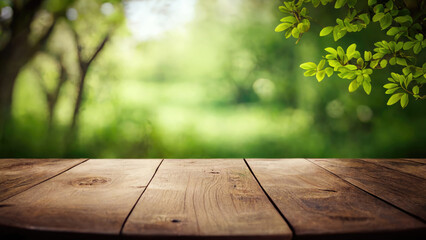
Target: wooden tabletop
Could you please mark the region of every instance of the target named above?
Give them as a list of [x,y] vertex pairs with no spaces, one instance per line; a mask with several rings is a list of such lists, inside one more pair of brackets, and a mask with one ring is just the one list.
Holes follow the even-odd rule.
[[426,239],[426,159],[163,159],[0,159],[0,239],[195,239],[355,239]]

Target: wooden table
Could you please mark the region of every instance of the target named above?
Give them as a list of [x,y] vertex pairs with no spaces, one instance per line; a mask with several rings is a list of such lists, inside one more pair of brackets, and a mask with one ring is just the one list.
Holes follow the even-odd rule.
[[232,239],[426,239],[426,159],[163,159],[0,159],[0,239],[181,239],[185,238]]

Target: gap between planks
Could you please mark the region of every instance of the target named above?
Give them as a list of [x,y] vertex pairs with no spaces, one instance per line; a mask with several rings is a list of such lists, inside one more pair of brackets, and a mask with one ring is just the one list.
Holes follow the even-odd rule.
[[[70,170],[79,165],[88,161],[90,159],[86,158],[83,158],[82,161],[59,172],[51,176],[46,178],[39,182],[23,190],[13,194],[12,195],[5,198],[0,201],[1,202],[5,201],[15,196],[23,193],[37,186],[54,178]],[[44,160],[43,158],[42,160]]]
[[[426,223],[426,221],[424,220],[420,217],[386,200],[381,197],[374,194],[356,185],[345,179],[339,175],[316,163],[308,158],[304,158],[308,161],[314,164],[328,172],[339,178],[343,181],[353,186],[370,195],[375,198],[376,198],[393,207],[423,223]],[[419,177],[399,171],[394,169],[388,168],[377,164],[371,163],[373,164],[380,168],[380,167],[384,168],[404,174],[412,176],[417,178]],[[361,161],[366,162],[361,159],[357,159]]]
[[295,230],[291,223],[289,221],[281,211],[266,191],[254,173],[252,169],[245,158],[243,158],[244,161],[250,172],[263,192],[266,196],[275,209],[288,225],[292,233],[293,239],[296,235],[295,234]]
[[138,198],[129,212],[122,224],[120,230],[119,234],[119,238],[122,239],[123,235],[122,235],[124,227],[131,214],[135,208],[141,198],[143,194],[149,186],[155,176],[158,171],[158,170],[162,164],[164,160],[163,158],[155,170],[154,173],[146,186],[143,190]]

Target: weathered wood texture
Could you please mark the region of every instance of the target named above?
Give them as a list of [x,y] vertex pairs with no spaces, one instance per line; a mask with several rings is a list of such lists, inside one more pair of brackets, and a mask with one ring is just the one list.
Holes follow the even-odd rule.
[[26,190],[46,180],[67,170],[86,160],[84,159],[0,159],[0,202],[10,197]]
[[[327,171],[304,159],[247,159],[248,164],[264,189],[283,214],[295,231],[296,238],[322,239],[326,238],[349,239],[365,239],[369,238],[376,239],[384,238],[389,239],[396,237],[403,238],[396,233],[404,232],[416,237],[424,226],[422,222],[351,185]],[[362,175],[360,171],[355,173]]]
[[415,158],[403,158],[406,160],[413,161],[421,163],[426,164],[426,157],[425,159]]
[[379,166],[376,164],[357,159],[309,159],[312,161],[322,167],[344,179],[354,185],[402,209],[418,217],[424,221],[426,220],[426,180],[403,172],[388,168]]
[[269,201],[252,175],[242,159],[178,160],[169,159],[164,161],[124,226],[123,233],[124,237],[151,237],[170,238],[182,236],[204,238],[226,237],[227,239],[238,238],[247,238],[290,239],[292,235],[291,231],[284,220]]
[[385,167],[400,171],[409,174],[425,179],[426,177],[426,162],[423,163],[419,161],[415,161],[402,159],[361,159],[364,161],[370,162]]
[[36,186],[1,203],[0,214],[0,225],[25,228],[42,231],[87,234],[108,236],[113,235],[118,236],[122,225],[140,195],[154,174],[161,160],[102,160],[89,160],[50,180]]

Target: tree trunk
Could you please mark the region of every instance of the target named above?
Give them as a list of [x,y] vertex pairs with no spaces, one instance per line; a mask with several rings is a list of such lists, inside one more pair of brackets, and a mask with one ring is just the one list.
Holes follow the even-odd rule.
[[83,99],[83,94],[85,81],[87,73],[88,67],[86,64],[81,64],[80,71],[80,76],[78,88],[76,103],[75,102],[73,116],[71,126],[71,131],[74,132],[76,127],[80,111],[81,104]]
[[5,126],[11,116],[11,112],[13,96],[13,92],[16,80],[17,77],[21,69],[28,61],[28,59],[21,57],[22,55],[27,56],[28,49],[24,46],[19,49],[14,51],[14,46],[11,48],[5,49],[1,52],[0,59],[0,137],[4,131]]

